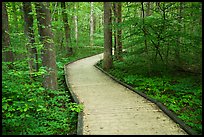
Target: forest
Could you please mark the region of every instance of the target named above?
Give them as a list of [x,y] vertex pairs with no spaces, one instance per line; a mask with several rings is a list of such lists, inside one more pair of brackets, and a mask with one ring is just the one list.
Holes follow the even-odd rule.
[[2,2],[2,113],[2,135],[71,135],[76,134],[77,127],[78,113],[83,111],[83,105],[75,103],[65,82],[64,65],[82,58],[98,54],[103,52],[103,59],[96,64],[114,77],[164,104],[168,109],[174,113],[191,128],[200,134],[202,131],[202,2]]

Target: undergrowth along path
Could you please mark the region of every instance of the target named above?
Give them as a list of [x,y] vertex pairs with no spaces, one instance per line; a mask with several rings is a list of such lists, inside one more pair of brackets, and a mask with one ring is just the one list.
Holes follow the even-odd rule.
[[153,103],[149,101],[125,87],[116,82],[96,68],[94,66],[97,62],[103,58],[103,54],[99,54],[94,56],[79,60],[70,64],[65,67],[65,76],[67,80],[70,90],[75,99],[78,103],[82,103],[84,107],[83,111],[80,115],[78,126],[78,134],[89,135],[118,135],[131,134],[140,135],[138,134],[147,135],[154,135],[158,134],[163,135],[176,135],[178,134],[183,135],[188,134],[182,129],[171,119]]

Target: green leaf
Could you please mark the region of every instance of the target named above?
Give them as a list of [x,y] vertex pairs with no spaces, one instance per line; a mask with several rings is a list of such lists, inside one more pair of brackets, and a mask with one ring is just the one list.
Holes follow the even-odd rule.
[[43,29],[46,28],[44,25],[41,25],[41,26]]
[[8,104],[7,103],[3,105],[3,110],[7,110]]

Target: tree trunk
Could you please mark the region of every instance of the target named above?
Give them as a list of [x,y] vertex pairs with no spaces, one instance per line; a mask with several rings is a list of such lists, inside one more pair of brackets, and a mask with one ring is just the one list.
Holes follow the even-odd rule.
[[[122,30],[120,26],[119,27],[117,30],[117,32],[118,44],[116,50],[117,48],[117,58],[118,60],[122,60],[122,54],[121,56],[122,52]],[[122,11],[121,10],[122,4],[120,1],[117,5],[117,23],[119,26],[122,22]]]
[[104,16],[102,13],[100,17],[101,17],[100,20],[99,28],[101,28],[99,29],[101,33],[101,31],[104,29],[100,29],[105,25],[104,24]]
[[95,16],[94,7],[93,8],[93,26],[94,30],[93,28],[93,33],[96,31],[97,27],[97,17]]
[[160,8],[160,2],[156,2],[155,5],[156,3],[156,10],[158,10],[159,12]]
[[[148,49],[147,36],[147,30],[145,26],[145,15],[144,8],[144,4],[145,3],[141,2],[142,10],[142,14],[143,26],[142,30],[143,28],[144,40],[145,38],[144,43],[144,47],[145,45],[144,49],[149,59]],[[147,62],[148,73],[150,76],[150,67],[151,67],[149,62],[148,64]],[[149,14],[150,11],[149,10],[151,9],[147,8],[146,15],[147,16],[149,16],[150,12]],[[157,51],[156,54],[157,56]]]
[[74,3],[74,7],[75,13],[74,17],[75,31],[75,36],[76,46],[78,46],[78,27],[77,16],[76,12],[77,14],[77,10],[76,3]]
[[150,8],[151,10],[151,3],[150,2],[146,2],[147,9],[146,12],[146,16],[150,16],[152,14]]
[[41,42],[43,43],[42,56],[42,63],[43,67],[45,67],[47,72],[43,77],[44,79],[43,84],[45,88],[52,90],[57,90],[58,85],[57,84],[57,73],[56,60],[55,49],[53,41],[53,35],[51,29],[51,18],[49,8],[47,7],[47,3],[43,2],[36,2],[35,5],[36,5],[36,9],[38,24],[39,33]]
[[147,34],[146,30],[147,32],[145,25],[145,18],[144,20],[145,17],[144,6],[143,2],[141,2],[142,10],[142,16],[143,26],[144,40],[145,38],[144,42],[145,48],[144,49],[147,54],[148,54],[148,50],[146,36],[147,38]]
[[57,21],[57,19],[55,15],[56,10],[57,8],[58,2],[53,3],[55,2],[51,3],[53,10],[51,12],[51,21]]
[[94,10],[93,3],[92,1],[90,4],[91,5],[90,16],[90,46],[93,46],[93,41],[94,27],[94,12],[93,14]]
[[[180,49],[181,43],[180,45],[181,41],[181,36],[182,35],[178,36],[177,41],[177,46],[175,48],[175,57],[177,64],[177,65],[181,65],[180,53]],[[182,23],[182,19],[181,21],[182,17],[182,2],[180,2],[178,10],[178,14],[179,16],[178,21],[181,25]],[[183,34],[181,32],[182,30],[180,26],[178,29],[178,31],[181,33],[179,34]]]
[[[115,26],[114,29],[113,34],[114,32],[114,54],[117,58],[117,51],[116,53],[118,43],[118,39],[117,35],[116,31],[117,33],[116,29],[116,25],[113,26]],[[117,25],[117,4],[118,3],[114,2],[113,5],[114,19],[113,21],[115,25],[116,23]]]
[[104,2],[104,51],[103,66],[104,70],[109,70],[112,66],[112,38],[111,23],[111,2]]
[[[23,2],[24,19],[25,23],[25,34],[27,35],[28,39],[29,43],[28,41],[27,47],[29,56],[29,67],[31,72],[33,72],[33,68],[35,68],[35,71],[38,71],[38,58],[37,49],[38,48],[34,47],[35,40],[33,28],[33,17],[30,13],[32,12],[31,2]],[[36,63],[33,62],[37,61],[36,62]]]
[[[2,57],[3,61],[8,62],[13,62],[14,60],[14,58],[11,45],[10,44],[9,28],[8,15],[6,5],[3,1],[2,4]],[[8,67],[12,67],[11,65]]]
[[60,21],[59,22],[61,21],[61,15],[60,17],[61,11],[60,10],[61,6],[60,2],[57,2],[57,8],[56,21]]
[[68,22],[67,14],[66,11],[66,7],[65,2],[61,2],[62,14],[63,15],[64,29],[65,34],[66,44],[67,51],[69,56],[73,54],[72,51],[72,49],[73,48],[69,47],[70,39],[70,28]]
[[114,19],[116,26],[114,32],[114,37],[115,37],[114,41],[115,45],[114,46],[114,50],[115,56],[117,60],[122,60],[122,55],[121,57],[122,51],[122,41],[121,37],[122,33],[122,28],[121,30],[120,25],[122,21],[121,7],[121,3],[119,2],[115,2],[114,5],[114,11],[115,21]]

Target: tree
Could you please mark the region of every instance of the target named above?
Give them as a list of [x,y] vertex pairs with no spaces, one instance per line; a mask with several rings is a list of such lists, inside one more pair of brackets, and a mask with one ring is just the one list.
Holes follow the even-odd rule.
[[93,46],[93,41],[94,27],[94,12],[93,14],[94,11],[93,2],[90,2],[91,7],[90,12],[90,46]]
[[118,43],[116,50],[117,54],[115,55],[117,55],[117,59],[120,60],[122,60],[122,55],[121,57],[122,51],[122,30],[120,26],[120,25],[122,22],[122,9],[121,11],[122,3],[120,2],[119,1],[116,7],[117,7],[117,11],[116,9],[117,13],[117,23],[119,26],[117,30],[117,38],[118,40],[117,45]]
[[66,10],[66,7],[65,2],[61,2],[62,12],[63,19],[64,25],[64,30],[65,34],[66,44],[68,55],[72,55],[72,49],[73,48],[69,47],[70,39],[71,38],[70,35],[70,28],[68,22]]
[[[175,47],[175,57],[177,61],[177,64],[180,65],[181,64],[180,51],[181,36],[180,35],[177,39],[177,45],[179,45]],[[179,15],[178,20],[179,24],[182,24],[182,15],[183,3],[181,2],[179,3],[178,14]],[[182,34],[181,31],[182,31],[181,27],[178,27],[178,33],[179,31],[181,35]]]
[[104,51],[103,66],[104,70],[107,70],[111,68],[112,66],[112,39],[111,24],[111,2],[104,2]]
[[53,90],[56,90],[58,85],[57,84],[57,75],[56,60],[55,49],[53,41],[53,35],[51,29],[51,19],[50,12],[48,7],[48,3],[42,2],[37,2],[35,3],[37,16],[40,39],[43,45],[42,53],[42,64],[45,68],[47,72],[43,77],[44,78],[43,85],[45,88]]
[[[23,2],[23,6],[24,16],[25,25],[24,30],[25,28],[25,34],[27,35],[28,39],[29,43],[28,41],[27,48],[29,56],[29,66],[31,73],[33,70],[34,67],[36,72],[37,70],[38,72],[38,58],[37,49],[34,45],[35,42],[35,38],[33,28],[33,17],[31,13],[32,13],[32,11],[31,2]],[[35,62],[37,63],[34,63]]]
[[[141,3],[142,10],[142,14],[143,28],[142,28],[144,35],[144,40],[145,38],[144,43],[145,47],[145,51],[148,55],[147,39],[147,31],[145,25],[145,16],[144,5],[142,1]],[[148,8],[146,16],[147,15],[149,14],[149,9]]]
[[122,49],[122,40],[121,38],[122,34],[122,30],[120,25],[121,25],[122,20],[121,7],[121,3],[119,2],[114,2],[113,7],[114,14],[115,18],[114,16],[114,21],[116,25],[114,31],[114,53],[116,57],[117,60],[122,60],[122,55],[121,57]]
[[[118,42],[118,40],[116,32],[116,27],[114,27],[114,32],[113,30],[114,35],[114,55],[118,53],[115,52],[117,47],[118,46],[116,46]],[[113,4],[113,10],[114,16],[113,21],[115,25],[117,22],[117,10],[116,12],[117,8],[116,10],[117,4],[115,1]]]
[[74,28],[75,32],[75,36],[76,46],[78,45],[78,18],[76,12],[77,14],[77,5],[76,4],[78,3],[74,3],[74,8],[75,12],[74,19],[74,26],[75,30]]
[[2,51],[3,57],[2,55],[3,61],[8,62],[13,62],[14,60],[14,58],[10,43],[9,27],[8,15],[6,5],[3,1],[2,4]]
[[150,16],[152,14],[151,10],[150,10],[153,2],[146,2],[147,9],[146,12],[146,16]]

